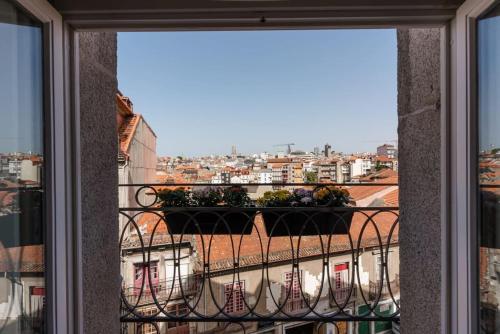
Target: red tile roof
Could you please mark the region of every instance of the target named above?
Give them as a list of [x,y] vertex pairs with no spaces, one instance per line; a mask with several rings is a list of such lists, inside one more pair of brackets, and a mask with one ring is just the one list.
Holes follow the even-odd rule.
[[120,150],[119,155],[127,156],[131,141],[134,136],[137,127],[141,120],[142,120],[145,125],[148,126],[151,131],[155,135],[153,131],[146,122],[141,114],[133,112],[131,100],[127,97],[123,96],[121,92],[116,93],[117,109],[117,117],[118,133],[120,145],[119,150]]
[[25,272],[23,273],[31,272],[35,273],[44,271],[44,245],[32,245],[30,246],[26,246],[6,248],[0,247],[0,272]]
[[349,192],[351,199],[355,202],[368,197],[376,194],[377,193],[382,191],[389,187],[381,185],[383,186],[353,186],[349,187],[349,186],[345,187]]
[[[255,226],[251,235],[239,236],[214,235],[210,247],[210,270],[215,271],[233,269],[235,259],[239,260],[240,267],[262,264],[262,253],[267,254],[267,246],[269,242],[262,217],[258,214],[255,221]],[[361,241],[359,236],[368,216],[375,212],[366,211],[362,213],[354,213],[350,231],[354,249],[359,241],[362,248],[380,246],[375,227],[370,223],[365,227]],[[296,254],[298,243],[298,237],[294,237],[291,245],[290,237],[273,237],[269,247],[268,262],[275,262],[292,260],[292,243]],[[306,236],[301,238],[299,254],[301,258],[326,254],[328,249],[328,237]],[[383,212],[374,216],[374,221],[382,238],[382,244],[387,244],[389,233],[397,217],[392,213]],[[332,237],[330,245],[330,253],[351,251],[351,248],[348,235],[337,235]],[[199,257],[205,256],[205,262],[208,262],[208,250],[211,236],[200,236],[195,236]],[[397,244],[399,228],[395,227],[391,240],[391,244]]]
[[[211,235],[198,236],[194,236],[197,251],[201,261],[210,262],[210,270],[215,271],[225,270],[233,268],[235,259],[239,260],[239,267],[258,265],[263,261],[262,254],[269,254],[268,260],[270,263],[292,260],[292,245],[297,253],[298,237],[294,237],[291,244],[290,237],[273,237],[269,245],[269,253],[266,252],[269,241],[265,228],[263,219],[261,215],[256,215],[254,227],[251,234],[242,236],[236,235],[232,236],[226,235],[214,235],[210,245]],[[356,212],[353,216],[350,233],[355,250],[359,243],[362,248],[380,246],[378,236],[380,235],[383,245],[387,244],[390,231],[397,219],[398,212],[378,212],[366,210],[361,212]],[[157,226],[154,236],[153,245],[171,244],[172,240],[161,217],[152,213],[144,213],[138,221],[138,225],[145,228],[142,233],[144,245],[148,246],[155,226]],[[301,258],[326,254],[328,250],[328,237],[306,236],[301,238],[299,256]],[[348,235],[334,235],[331,240],[329,253],[348,252],[352,250]],[[139,237],[135,236],[126,241],[122,246],[123,249],[140,247]],[[396,225],[390,243],[397,244],[399,229]],[[180,242],[180,236],[173,236],[173,242]],[[185,235],[183,241],[187,242],[191,240],[191,236]],[[373,224],[367,218],[373,215]],[[208,250],[210,246],[210,259],[208,259]],[[363,234],[360,239],[360,234],[363,229]]]
[[384,201],[387,206],[399,206],[399,189],[397,189],[387,194],[383,197]]
[[132,140],[138,124],[140,119],[142,116],[139,114],[133,114],[126,118],[119,129],[120,152],[127,154],[130,144]]

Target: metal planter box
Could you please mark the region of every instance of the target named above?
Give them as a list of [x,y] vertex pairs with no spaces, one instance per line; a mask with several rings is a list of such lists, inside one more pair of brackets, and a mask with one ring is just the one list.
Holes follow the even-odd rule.
[[295,208],[288,210],[263,210],[262,213],[268,237],[269,236],[300,236],[328,235],[330,234],[335,235],[348,234],[351,224],[353,215],[353,211],[335,212],[302,210]]
[[210,235],[212,234],[217,235],[247,235],[251,234],[253,227],[253,223],[257,209],[253,208],[228,208],[226,209],[218,207],[219,208],[189,208],[182,210],[169,211],[168,209],[164,209],[164,216],[168,226],[170,233],[175,234]]

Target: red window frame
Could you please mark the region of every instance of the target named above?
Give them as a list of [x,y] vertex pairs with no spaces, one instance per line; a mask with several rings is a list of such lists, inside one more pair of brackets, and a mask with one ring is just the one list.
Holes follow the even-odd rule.
[[144,293],[151,293],[150,285],[150,281],[148,275],[151,274],[151,280],[152,286],[155,290],[157,292],[159,282],[159,278],[158,261],[152,261],[148,263],[142,263],[134,264],[134,293],[138,294],[143,284],[144,279]]
[[236,313],[240,313],[244,311],[245,307],[244,299],[245,293],[245,281],[239,281],[232,283],[228,283],[224,285],[224,292],[225,312],[229,314]]
[[341,289],[346,287],[349,286],[349,262],[344,262],[346,263],[336,264],[334,267],[334,285],[335,289]]
[[285,295],[286,297],[288,293],[288,299],[289,301],[294,300],[298,300],[302,298],[301,293],[300,284],[299,280],[303,279],[302,278],[302,273],[300,272],[294,271],[292,277],[292,272],[289,272],[285,273]]

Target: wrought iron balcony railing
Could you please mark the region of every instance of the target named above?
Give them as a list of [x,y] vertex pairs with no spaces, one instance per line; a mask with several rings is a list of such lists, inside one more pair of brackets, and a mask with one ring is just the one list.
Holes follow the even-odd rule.
[[380,296],[383,298],[390,297],[391,295],[395,295],[399,294],[399,275],[395,274],[395,279],[389,282],[385,281],[381,282],[382,281],[369,281],[369,300],[376,300]]
[[358,287],[356,283],[352,289],[351,290],[351,286],[347,286],[339,288],[334,288],[331,295],[330,296],[330,305],[335,308],[338,304],[342,305],[343,304],[347,301],[356,299],[358,294]]
[[[399,273],[399,260],[391,260],[390,256],[399,256],[399,208],[395,206],[380,206],[380,201],[374,201],[378,206],[358,207],[352,205],[338,207],[316,203],[289,207],[261,207],[247,203],[245,207],[218,206],[212,207],[193,207],[165,206],[160,197],[162,189],[180,187],[194,190],[209,186],[234,187],[234,184],[142,184],[138,185],[121,185],[135,201],[120,208],[122,274],[123,278],[122,305],[122,323],[149,324],[158,330],[167,323],[232,323],[306,321],[324,322],[347,321],[399,321],[399,282],[386,280]],[[279,184],[282,190],[304,187],[314,194],[327,187],[335,186],[350,190],[358,187],[379,187],[384,190],[397,184]],[[392,302],[394,312],[381,314],[378,310],[380,301]],[[255,187],[269,187],[277,184],[244,184],[238,186],[260,193]],[[383,288],[363,290],[368,284],[367,280],[379,280]],[[155,286],[153,277],[161,280],[167,277],[176,283]],[[381,266],[381,272],[377,278],[368,276],[376,264]],[[338,277],[347,283],[340,289],[334,285]],[[298,273],[302,278],[295,283],[288,280]],[[182,304],[183,313],[168,311]],[[362,312],[352,305],[361,305],[366,305]],[[143,277],[141,284],[137,284],[137,277]],[[380,191],[373,188],[370,194]],[[185,276],[197,278],[190,281]],[[290,293],[292,285],[295,293]]]
[[293,314],[293,313],[302,311],[307,308],[307,306],[310,302],[310,298],[306,296],[305,298],[300,297],[298,298],[290,298],[284,302],[284,306],[283,309],[286,314]]
[[[200,275],[185,275],[176,280],[172,279],[167,279],[155,282],[150,286],[147,281],[143,288],[142,283],[137,286],[128,286],[122,288],[123,297],[126,298],[129,303],[133,303],[138,301],[140,305],[146,305],[154,302],[153,293],[158,301],[181,299],[185,296],[196,294],[200,284]],[[140,295],[141,301],[137,300]]]

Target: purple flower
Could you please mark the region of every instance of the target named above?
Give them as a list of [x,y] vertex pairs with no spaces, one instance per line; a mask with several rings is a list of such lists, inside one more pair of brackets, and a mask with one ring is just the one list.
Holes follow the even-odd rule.
[[311,204],[313,201],[312,197],[302,197],[300,200],[301,203],[304,204]]
[[303,197],[312,197],[312,191],[302,188],[295,190],[295,195],[302,198]]

